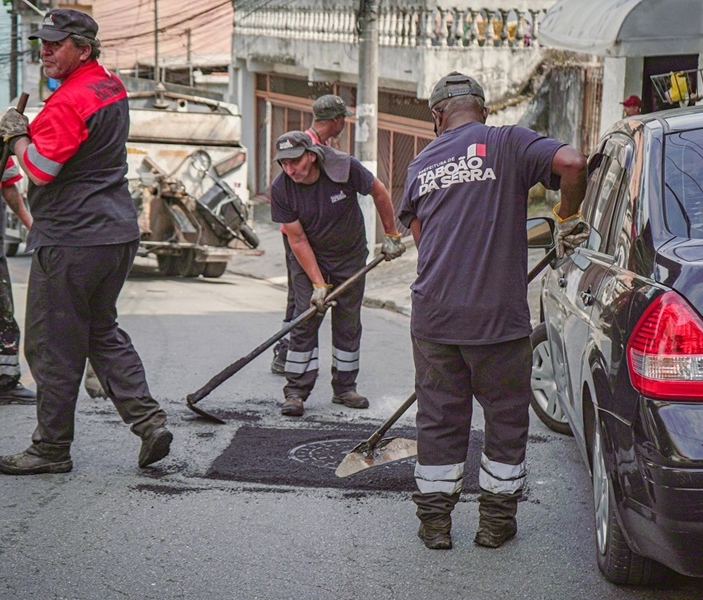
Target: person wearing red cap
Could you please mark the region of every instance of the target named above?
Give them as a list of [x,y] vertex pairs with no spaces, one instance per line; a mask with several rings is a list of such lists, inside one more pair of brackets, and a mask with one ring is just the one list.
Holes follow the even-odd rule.
[[626,117],[637,115],[641,113],[641,105],[642,103],[640,97],[636,95],[630,95],[622,102],[624,115]]
[[0,457],[0,473],[15,475],[70,472],[72,468],[71,452],[77,398],[87,358],[122,419],[142,441],[137,464],[143,468],[168,456],[173,435],[165,426],[166,414],[149,392],[143,364],[127,333],[118,326],[116,302],[136,255],[140,238],[136,209],[128,189],[126,143],[129,130],[129,107],[126,90],[119,78],[99,64],[100,42],[96,37],[99,25],[87,14],[69,8],[46,12],[41,26],[29,39],[40,39],[43,73],[61,82],[32,122],[12,107],[0,118],[0,135],[32,183],[28,198],[33,221],[27,240],[27,250],[34,250],[27,289],[25,355],[37,385],[37,425],[30,445],[24,452]]

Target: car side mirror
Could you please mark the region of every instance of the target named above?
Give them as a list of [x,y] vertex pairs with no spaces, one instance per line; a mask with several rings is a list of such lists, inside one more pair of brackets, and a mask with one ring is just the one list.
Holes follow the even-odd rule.
[[551,249],[554,245],[554,234],[555,224],[553,219],[545,217],[536,217],[532,218],[528,218],[526,223],[528,246],[531,248],[540,248]]

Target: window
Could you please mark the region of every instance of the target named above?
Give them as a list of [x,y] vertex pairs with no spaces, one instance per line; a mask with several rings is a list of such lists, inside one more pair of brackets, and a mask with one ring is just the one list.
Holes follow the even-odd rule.
[[665,140],[664,153],[664,210],[667,229],[676,236],[698,239],[703,239],[703,130],[699,129],[667,135]]

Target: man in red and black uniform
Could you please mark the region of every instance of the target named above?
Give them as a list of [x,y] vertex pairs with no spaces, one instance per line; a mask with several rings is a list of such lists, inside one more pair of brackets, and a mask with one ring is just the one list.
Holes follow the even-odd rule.
[[68,8],[47,12],[40,29],[29,38],[42,40],[41,57],[45,75],[62,82],[29,127],[25,118],[12,108],[0,120],[0,133],[30,179],[29,204],[34,221],[27,240],[28,250],[34,250],[28,286],[25,353],[37,386],[37,427],[32,437],[32,445],[22,453],[0,457],[0,472],[10,474],[62,473],[72,470],[70,448],[74,435],[74,408],[87,358],[91,362],[101,383],[123,419],[142,440],[138,463],[142,468],[167,456],[173,436],[165,426],[166,415],[149,391],[143,365],[128,335],[117,326],[116,301],[136,255],[139,239],[136,210],[128,190],[125,146],[129,128],[129,110],[126,92],[120,80],[97,63],[101,44],[96,38],[98,24],[88,15]]
[[26,228],[30,230],[32,222],[16,184],[21,180],[22,176],[17,166],[10,157],[2,174],[0,185],[4,202],[0,202],[0,405],[13,404],[33,404],[37,401],[35,394],[21,384],[19,380],[21,375],[19,359],[20,330],[14,315],[14,307],[11,282],[7,261],[4,251],[5,215],[8,205],[17,216]]

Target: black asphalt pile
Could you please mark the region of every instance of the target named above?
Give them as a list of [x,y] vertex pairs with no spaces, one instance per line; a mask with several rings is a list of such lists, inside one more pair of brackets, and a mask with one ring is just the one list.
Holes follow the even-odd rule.
[[[213,463],[206,473],[206,478],[275,485],[372,491],[411,492],[416,490],[413,474],[415,457],[366,469],[345,478],[335,476],[335,469],[347,454],[359,443],[366,440],[374,431],[373,427],[349,426],[338,429],[281,429],[244,426],[238,430],[229,446]],[[483,444],[483,431],[472,430],[464,477],[464,493],[478,493],[478,475]],[[416,439],[415,429],[393,429],[392,436]]]

